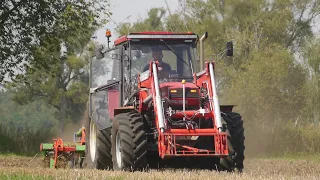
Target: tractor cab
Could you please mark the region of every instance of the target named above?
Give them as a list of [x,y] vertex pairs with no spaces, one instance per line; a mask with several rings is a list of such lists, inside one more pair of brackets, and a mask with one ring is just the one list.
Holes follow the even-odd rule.
[[[185,79],[188,82],[192,82],[193,78],[193,73],[199,72],[199,62],[196,53],[196,44],[198,40],[198,36],[193,33],[152,32],[143,32],[139,33],[133,33],[117,38],[114,42],[114,46],[110,48],[106,48],[102,46],[98,46],[96,50],[96,54],[91,64],[91,81],[90,85],[91,91],[107,88],[108,89],[118,90],[117,98],[113,96],[114,101],[118,101],[114,105],[121,108],[129,99],[130,95],[135,92],[138,87],[138,76],[149,71],[150,62],[156,61],[158,63],[159,77],[158,76],[159,82],[180,82]],[[107,38],[111,36],[109,32],[107,32]],[[113,85],[113,89],[109,87]],[[110,112],[112,116],[114,114]]]
[[139,74],[149,70],[149,65],[151,61],[157,61],[159,68],[159,80],[172,81],[178,78],[183,79],[183,78],[192,79],[192,75],[198,70],[198,66],[196,52],[196,43],[198,36],[192,33],[180,34],[182,33],[177,34],[168,32],[143,32],[141,33],[134,33],[121,37],[115,41],[115,46],[124,49],[125,53],[124,72],[124,77],[129,78],[131,82],[135,80]]
[[169,81],[176,81],[177,78],[184,79],[192,79],[192,75],[198,70],[198,66],[196,52],[196,44],[197,36],[193,34],[160,34],[153,38],[154,34],[145,33],[140,36],[137,36],[137,39],[133,40],[129,43],[129,50],[131,53],[130,61],[131,65],[131,76],[135,76],[143,72],[149,70],[150,61],[158,61],[159,71],[160,74],[159,79]]

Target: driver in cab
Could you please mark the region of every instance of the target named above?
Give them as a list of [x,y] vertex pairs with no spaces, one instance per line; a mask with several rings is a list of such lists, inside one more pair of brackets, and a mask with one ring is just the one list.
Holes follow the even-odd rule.
[[[152,49],[152,57],[154,61],[158,61],[158,67],[160,67],[160,70],[163,70],[169,73],[171,70],[171,69],[170,65],[162,61],[163,55],[162,50],[160,49]],[[145,71],[149,70],[149,63],[144,67],[143,71]]]

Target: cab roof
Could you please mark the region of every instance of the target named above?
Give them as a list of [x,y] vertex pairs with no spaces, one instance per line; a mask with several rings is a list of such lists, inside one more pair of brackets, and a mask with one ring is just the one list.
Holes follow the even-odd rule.
[[147,40],[166,39],[176,40],[177,39],[190,40],[194,40],[198,39],[198,35],[195,34],[191,32],[181,33],[172,32],[160,31],[147,31],[143,32],[136,32],[130,33],[127,35],[122,36],[118,38],[114,41],[114,45],[116,46],[118,45],[134,39],[138,40],[143,39]]

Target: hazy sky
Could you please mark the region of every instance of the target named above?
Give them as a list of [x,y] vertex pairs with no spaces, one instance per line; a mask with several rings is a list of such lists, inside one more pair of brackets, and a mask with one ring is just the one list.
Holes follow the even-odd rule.
[[[101,29],[99,29],[96,33],[97,39],[101,44],[102,42],[106,43],[105,31],[108,27],[110,29],[112,33],[111,42],[110,46],[112,46],[115,39],[118,35],[116,34],[114,29],[122,22],[134,22],[141,17],[141,18],[145,18],[147,15],[148,10],[155,7],[164,7],[166,10],[167,8],[165,1],[166,0],[111,0],[111,5],[110,9],[113,14],[109,23],[105,25],[105,27]],[[171,11],[173,12],[178,9],[179,4],[179,0],[167,0],[168,3]]]

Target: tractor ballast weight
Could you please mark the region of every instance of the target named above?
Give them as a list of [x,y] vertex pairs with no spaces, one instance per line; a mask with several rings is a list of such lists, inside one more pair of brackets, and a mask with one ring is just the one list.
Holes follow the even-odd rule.
[[[236,169],[242,172],[244,156],[244,136],[243,121],[238,113],[232,112],[233,105],[225,106],[219,104],[216,86],[214,61],[204,62],[204,40],[209,36],[206,32],[200,39],[200,62],[196,57],[196,45],[200,38],[194,33],[147,32],[140,33],[131,33],[115,40],[115,47],[106,50],[106,55],[99,54],[95,57],[104,57],[107,61],[112,56],[114,63],[111,71],[109,83],[100,83],[100,85],[90,86],[90,108],[88,128],[90,128],[87,141],[98,142],[100,146],[94,143],[87,143],[87,153],[91,155],[88,163],[99,169],[111,168],[115,170],[136,170],[144,168],[158,158],[162,160],[183,157],[201,158],[206,157],[210,159],[209,163],[200,162],[200,164],[213,168],[218,166],[224,169],[232,171]],[[228,56],[233,55],[233,44],[228,41],[226,51]],[[164,70],[163,56],[169,66],[170,70]],[[92,83],[99,84],[97,75],[91,78]],[[146,63],[151,55],[154,59]],[[92,73],[95,65],[91,64]],[[98,127],[98,132],[91,127]],[[96,64],[100,66],[102,61]],[[137,56],[133,55],[136,50]]]

